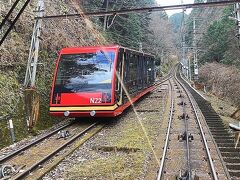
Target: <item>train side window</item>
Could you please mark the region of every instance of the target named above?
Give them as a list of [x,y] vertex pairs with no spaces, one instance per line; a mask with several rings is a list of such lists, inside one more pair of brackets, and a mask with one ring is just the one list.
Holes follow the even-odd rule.
[[137,56],[135,54],[131,54],[130,59],[130,79],[131,81],[135,81],[137,78]]
[[123,56],[123,52],[120,50],[119,52],[117,64],[116,71],[116,82],[115,91],[120,91],[120,85],[121,81],[120,83],[121,77],[121,72],[122,64]]
[[130,58],[128,53],[124,53],[124,62],[125,60],[124,67],[124,82],[128,82],[130,79],[129,67],[130,65]]

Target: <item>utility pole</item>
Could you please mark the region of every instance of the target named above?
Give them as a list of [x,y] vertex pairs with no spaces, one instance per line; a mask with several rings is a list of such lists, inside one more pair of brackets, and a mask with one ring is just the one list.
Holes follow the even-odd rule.
[[[184,75],[184,76],[188,78],[188,65],[186,55],[186,50],[185,35],[185,26],[184,28],[185,22],[185,9],[183,9],[182,12],[182,16],[181,31],[182,48],[182,55],[181,60],[182,68],[182,72]],[[181,0],[181,4],[183,4],[183,0]]]
[[142,52],[143,52],[143,45],[141,41],[139,44],[139,51]]
[[198,59],[197,54],[197,45],[196,30],[196,19],[194,16],[193,21],[193,49],[194,61],[193,59],[194,63],[194,80],[197,81],[198,79],[198,61],[197,57]]
[[185,41],[185,35],[183,31],[182,47],[182,59],[183,69],[183,73],[188,80],[189,76],[187,75],[189,75],[188,70],[188,62],[186,56],[186,52],[187,54],[186,49],[187,51]]
[[[103,31],[106,31],[107,27],[107,20],[108,16],[106,14],[104,17],[104,22]],[[105,10],[107,13],[109,5],[109,0],[105,0],[106,6],[105,5],[106,8]]]
[[[42,26],[42,19],[36,19],[34,25],[32,37],[31,44],[29,51],[28,63],[27,64],[27,69],[26,71],[24,84],[25,88],[27,88],[31,87],[31,88],[35,87],[35,81],[37,68],[38,58],[39,48],[40,38]],[[38,2],[37,13],[37,17],[43,17],[44,11],[44,0],[39,0]]]
[[237,21],[238,31],[237,36],[240,41],[240,3],[236,3],[235,6],[236,19]]
[[164,56],[164,51],[162,47],[161,54],[161,66],[165,63]]
[[[39,48],[41,31],[42,27],[42,19],[37,18],[34,24],[33,31],[30,48],[29,50],[29,54],[24,84],[25,90],[25,105],[26,119],[28,128],[32,128],[35,120],[34,119],[35,115],[32,115],[33,107],[34,104],[38,103],[34,102],[36,98],[35,83],[37,70],[38,60]],[[44,13],[44,0],[38,0],[38,2],[36,14],[37,17],[43,17]]]

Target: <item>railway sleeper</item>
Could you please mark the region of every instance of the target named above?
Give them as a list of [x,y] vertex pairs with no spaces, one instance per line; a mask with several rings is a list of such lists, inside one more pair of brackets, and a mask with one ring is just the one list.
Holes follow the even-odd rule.
[[160,110],[156,109],[148,110],[140,109],[135,110],[138,112],[160,112]]
[[159,98],[163,99],[165,97],[163,96],[150,96],[146,97],[146,99],[150,99]]
[[123,152],[128,153],[140,151],[142,149],[136,148],[123,147],[109,146],[95,146],[91,149],[93,149],[97,151],[112,152]]

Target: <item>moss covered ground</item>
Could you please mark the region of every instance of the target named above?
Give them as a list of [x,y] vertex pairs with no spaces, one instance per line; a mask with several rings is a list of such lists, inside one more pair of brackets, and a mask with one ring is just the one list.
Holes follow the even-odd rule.
[[[0,120],[0,149],[13,143],[11,139],[10,132],[8,126],[8,120],[11,119],[13,120],[14,130],[17,142],[29,136],[37,134],[39,130],[42,130],[50,127],[60,120],[55,118],[50,117],[48,111],[49,105],[49,99],[48,95],[40,95],[40,112],[39,119],[34,128],[32,132],[28,131],[25,117],[24,106],[24,100],[22,82],[22,78],[18,75],[23,74],[20,69],[13,71],[6,71],[0,70],[0,90],[1,88],[0,95],[0,117],[2,117]],[[41,92],[46,91],[50,92],[49,87],[43,84],[39,86],[44,88]],[[48,94],[50,93],[45,93]]]
[[[143,178],[146,174],[149,164],[158,164],[160,159],[156,159],[153,151],[156,146],[156,140],[160,134],[159,130],[163,121],[164,117],[162,109],[166,104],[166,100],[160,100],[155,102],[152,108],[160,110],[157,112],[140,112],[136,115],[133,110],[130,110],[122,116],[114,126],[105,132],[103,136],[97,138],[90,144],[92,150],[88,151],[87,160],[85,160],[78,162],[67,170],[64,175],[66,179],[136,179]],[[136,108],[140,109],[150,101],[153,99],[143,99]]]

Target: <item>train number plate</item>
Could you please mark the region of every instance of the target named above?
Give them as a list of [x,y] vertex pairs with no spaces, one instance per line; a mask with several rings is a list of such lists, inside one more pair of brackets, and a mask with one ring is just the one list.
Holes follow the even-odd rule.
[[102,103],[102,98],[90,98],[90,104],[98,104]]

